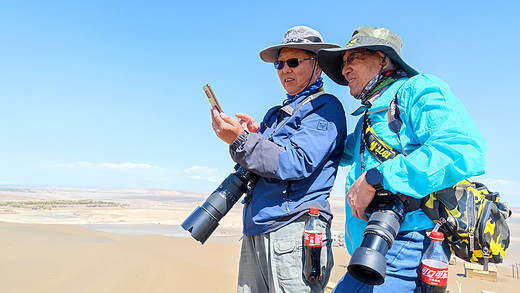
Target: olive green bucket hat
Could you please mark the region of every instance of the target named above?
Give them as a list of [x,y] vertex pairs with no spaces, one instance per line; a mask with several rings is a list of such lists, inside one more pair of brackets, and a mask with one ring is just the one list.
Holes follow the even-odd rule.
[[318,52],[318,59],[319,65],[326,74],[335,82],[342,85],[348,85],[348,82],[342,74],[343,64],[343,57],[346,51],[361,48],[377,51],[382,51],[396,64],[407,73],[411,77],[420,73],[410,66],[402,59],[401,54],[402,41],[400,37],[385,28],[374,28],[367,26],[362,26],[354,31],[352,37],[345,48],[323,49]]

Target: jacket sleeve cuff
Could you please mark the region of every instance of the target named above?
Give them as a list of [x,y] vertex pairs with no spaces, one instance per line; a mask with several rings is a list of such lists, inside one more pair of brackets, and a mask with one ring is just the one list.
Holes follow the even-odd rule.
[[244,130],[230,146],[230,150],[232,153],[236,153],[238,151],[242,150],[247,140],[249,133],[248,131]]

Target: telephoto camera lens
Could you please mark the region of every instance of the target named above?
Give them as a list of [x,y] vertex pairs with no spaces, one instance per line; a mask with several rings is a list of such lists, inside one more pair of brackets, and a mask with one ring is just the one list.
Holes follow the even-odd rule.
[[373,200],[367,209],[368,212],[373,211],[370,216],[365,230],[363,236],[363,240],[360,247],[355,250],[350,260],[348,267],[348,272],[356,279],[364,283],[372,285],[380,285],[384,283],[386,272],[386,261],[385,257],[386,253],[391,246],[399,230],[404,217],[404,204],[398,197],[387,191],[384,190],[377,193]]
[[252,175],[250,172],[241,167],[239,167],[237,171],[229,175],[207,199],[202,206],[197,207],[181,225],[184,230],[189,231],[194,239],[204,244],[217,227],[219,222],[231,209],[242,195],[247,191],[249,181]]

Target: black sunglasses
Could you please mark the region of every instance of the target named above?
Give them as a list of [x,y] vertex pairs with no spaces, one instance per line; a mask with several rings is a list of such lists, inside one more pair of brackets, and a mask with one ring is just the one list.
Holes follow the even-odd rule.
[[355,51],[350,54],[343,62],[343,65],[351,65],[356,58],[360,58],[358,57],[367,54],[376,54],[377,51],[369,50],[364,49],[366,50],[360,49],[362,50]]
[[299,66],[301,60],[302,61],[308,60],[312,60],[317,59],[314,57],[312,58],[300,59],[296,58],[292,58],[285,61],[275,61],[274,64],[275,69],[280,70],[284,68],[285,63],[287,63],[288,67],[293,68]]

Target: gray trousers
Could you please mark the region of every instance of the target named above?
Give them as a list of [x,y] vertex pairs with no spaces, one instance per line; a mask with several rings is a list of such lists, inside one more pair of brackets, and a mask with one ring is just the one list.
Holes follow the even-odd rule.
[[306,221],[310,216],[304,215],[294,222],[273,232],[256,236],[243,236],[239,267],[238,286],[237,293],[276,293],[281,292],[288,293],[323,292],[326,288],[333,265],[332,241],[330,225],[321,219],[317,223],[323,233],[323,246],[321,251],[322,279],[317,283],[311,284],[306,281],[303,272],[303,237]]

